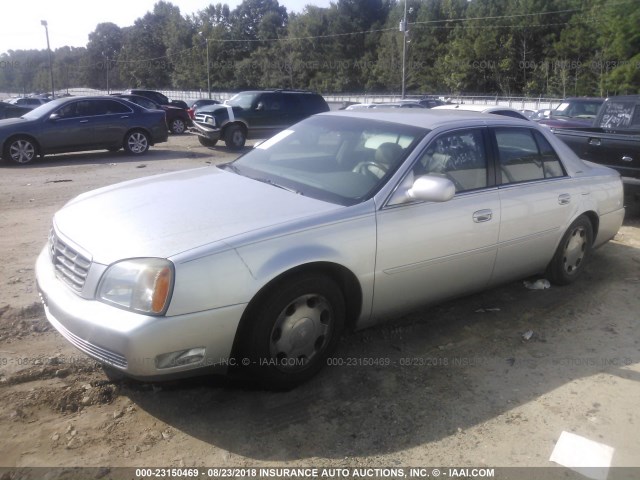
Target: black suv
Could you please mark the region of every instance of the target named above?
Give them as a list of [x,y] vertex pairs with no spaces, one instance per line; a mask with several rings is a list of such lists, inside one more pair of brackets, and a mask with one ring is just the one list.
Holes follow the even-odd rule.
[[179,100],[170,100],[168,97],[161,93],[153,90],[139,89],[130,89],[123,92],[123,94],[128,95],[137,95],[142,96],[151,100],[157,104],[162,106],[167,105],[177,107],[186,110],[189,108],[186,102]]
[[222,138],[228,148],[239,149],[243,147],[247,138],[267,138],[314,114],[329,111],[329,107],[323,97],[319,94],[307,91],[287,90],[272,90],[268,91],[247,91],[238,93],[223,105],[213,105],[200,108],[195,115],[194,124],[195,131],[198,135],[201,144],[207,146],[213,146]]

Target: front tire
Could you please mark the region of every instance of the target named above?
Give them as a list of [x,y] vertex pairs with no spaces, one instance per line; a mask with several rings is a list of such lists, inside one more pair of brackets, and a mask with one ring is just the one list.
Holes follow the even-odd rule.
[[201,145],[208,147],[213,147],[217,144],[217,140],[213,140],[200,136],[198,136],[198,139]]
[[575,281],[584,269],[584,265],[586,260],[590,254],[593,241],[593,227],[589,219],[584,215],[580,215],[570,226],[564,235],[547,269],[547,275],[553,283],[561,285],[566,285]]
[[149,148],[149,138],[145,132],[137,130],[126,134],[124,141],[124,147],[127,152],[134,155],[141,155],[147,152]]
[[279,390],[292,388],[310,379],[323,367],[330,352],[334,349],[344,325],[345,313],[345,302],[343,294],[334,281],[324,275],[312,274],[304,274],[291,279],[273,289],[263,301],[253,309],[249,319],[251,327],[245,331],[248,338],[244,339],[247,346],[244,350],[244,364],[249,364],[252,372],[266,388]]
[[3,155],[5,159],[9,160],[14,163],[21,165],[26,165],[35,159],[38,153],[37,146],[34,141],[26,137],[17,137],[7,142]]
[[236,150],[243,148],[245,144],[246,140],[246,135],[244,130],[241,126],[234,124],[227,127],[225,134],[225,143],[227,147]]

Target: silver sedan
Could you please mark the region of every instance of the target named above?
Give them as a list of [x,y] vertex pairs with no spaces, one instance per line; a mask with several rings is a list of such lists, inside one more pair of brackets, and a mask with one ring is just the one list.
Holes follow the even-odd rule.
[[580,275],[592,250],[614,237],[624,218],[622,182],[615,171],[579,160],[564,144],[532,122],[472,112],[401,111],[340,112],[317,115],[287,129],[231,163],[140,179],[96,190],[73,199],[54,216],[49,240],[36,262],[37,280],[47,316],[54,327],[76,347],[114,370],[134,378],[151,379],[230,371],[252,376],[269,388],[289,388],[309,379],[322,367],[344,328],[364,328],[422,306],[542,272],[557,285],[571,283]]

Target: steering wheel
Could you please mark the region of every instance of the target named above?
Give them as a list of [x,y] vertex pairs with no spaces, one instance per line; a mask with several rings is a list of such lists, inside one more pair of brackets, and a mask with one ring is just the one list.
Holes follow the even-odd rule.
[[[373,161],[365,161],[360,163],[354,167],[353,172],[365,175],[369,174],[374,176],[378,179],[382,178],[389,168],[384,165]],[[371,167],[383,173],[380,176],[376,171],[371,169]]]

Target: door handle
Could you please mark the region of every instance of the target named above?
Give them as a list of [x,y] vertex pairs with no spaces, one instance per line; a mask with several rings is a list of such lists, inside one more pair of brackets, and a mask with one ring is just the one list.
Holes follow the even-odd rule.
[[80,120],[79,123],[88,123],[88,120],[86,119],[84,120]]
[[129,118],[129,115],[124,115],[119,118],[123,119]]
[[629,156],[625,156],[627,155],[623,156],[621,160],[627,162],[632,162],[633,160],[633,158]]
[[601,139],[599,138],[589,138],[588,142],[590,145],[599,146],[601,145]]
[[490,221],[492,218],[492,210],[488,209],[485,209],[474,212],[473,217],[473,221],[476,223],[480,223]]
[[558,203],[561,205],[566,205],[570,203],[571,199],[571,195],[569,194],[560,194],[558,198]]

